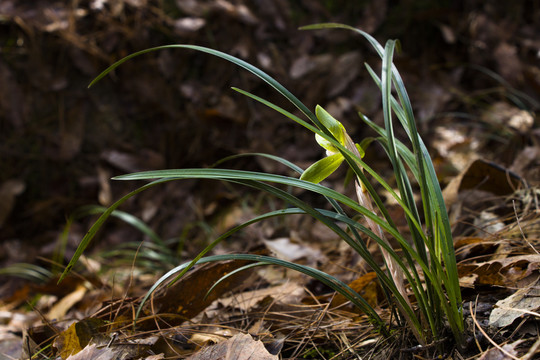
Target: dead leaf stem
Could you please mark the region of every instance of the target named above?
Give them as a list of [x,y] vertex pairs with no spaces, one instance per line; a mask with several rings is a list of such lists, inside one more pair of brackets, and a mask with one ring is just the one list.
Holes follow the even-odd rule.
[[[382,247],[379,247],[384,258],[390,274],[397,289],[409,307],[412,309],[405,287],[405,278],[403,270],[391,255]],[[376,214],[371,197],[359,178],[357,177],[355,184],[356,193],[360,204],[371,212]],[[420,344],[427,345],[423,337],[419,332],[409,315],[405,310],[400,302],[397,301],[396,303]],[[365,219],[370,229],[383,241],[389,246],[391,246],[380,226],[371,219],[365,216]],[[349,135],[345,133],[345,142],[346,148],[359,158],[361,158],[358,150]]]

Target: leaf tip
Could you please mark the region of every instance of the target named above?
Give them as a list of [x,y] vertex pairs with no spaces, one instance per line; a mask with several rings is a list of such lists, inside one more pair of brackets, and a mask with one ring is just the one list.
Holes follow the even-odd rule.
[[57,285],[59,285],[65,278],[71,270],[73,267],[73,265],[69,264],[64,271],[60,276],[57,282]]

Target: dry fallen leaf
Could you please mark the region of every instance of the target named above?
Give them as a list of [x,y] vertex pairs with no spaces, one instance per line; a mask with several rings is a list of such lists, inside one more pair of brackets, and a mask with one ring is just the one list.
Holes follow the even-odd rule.
[[497,195],[508,195],[521,188],[526,187],[526,182],[520,176],[509,170],[495,163],[480,159],[478,159],[473,162],[458,176],[451,181],[443,191],[443,195],[447,206],[449,207],[457,201],[459,193],[464,190],[482,190]]
[[[383,294],[381,289],[378,283],[376,273],[374,272],[370,272],[365,274],[359,278],[353,281],[348,285],[366,300],[370,305],[374,307],[378,305],[378,300],[382,298]],[[336,294],[331,303],[331,307],[335,307],[341,305],[347,301],[344,296],[340,294]]]
[[60,319],[64,317],[67,312],[77,303],[84,298],[87,291],[87,289],[83,284],[79,284],[75,290],[71,293],[67,295],[54,305],[48,313],[47,318],[52,320],[56,319]]
[[[87,347],[91,341],[96,344],[99,340],[106,341],[106,336],[101,333],[103,329],[104,321],[94,318],[90,318],[74,323],[56,337],[53,343],[53,347],[56,348],[62,359],[73,358],[73,355],[77,354]],[[77,357],[77,359],[83,359],[92,358],[94,357]]]
[[198,31],[206,25],[206,20],[202,18],[198,17],[184,17],[174,21],[174,29],[178,35],[186,35]]
[[22,354],[22,338],[16,335],[11,332],[0,329],[0,356],[5,356],[6,359],[20,359]]
[[[504,353],[500,350],[498,348],[494,347],[483,353],[481,357],[477,360],[505,360],[512,359],[511,357]],[[507,344],[500,347],[509,354],[513,356],[518,355],[514,348],[522,341],[518,341],[511,344]]]
[[462,263],[458,264],[458,271],[460,286],[465,287],[473,287],[479,285],[497,286],[513,288],[517,286],[528,286],[538,274],[538,270],[540,266],[540,254],[531,254],[527,255],[515,256],[478,263]]
[[455,238],[454,246],[456,251],[456,255],[459,260],[473,257],[478,256],[485,254],[492,254],[497,243],[496,241],[490,240],[484,238],[478,237],[461,237],[456,239]]
[[203,332],[201,333],[196,333],[191,336],[189,340],[189,342],[190,342],[196,345],[197,349],[216,344],[226,341],[227,338],[221,335],[217,334]]
[[95,344],[87,346],[81,350],[77,353],[66,358],[66,360],[85,360],[89,359],[98,360],[110,360],[117,359],[117,354],[113,349],[106,347],[99,347]]
[[165,356],[162,352],[161,354],[153,355],[146,357],[145,360],[161,360],[165,358]]
[[290,261],[296,261],[302,258],[310,259],[310,261],[321,260],[323,257],[321,251],[307,244],[303,243],[297,243],[290,240],[292,239],[286,237],[269,240],[263,240],[267,248],[271,251],[276,254],[276,257]]
[[100,154],[101,159],[113,166],[117,167],[117,168],[127,172],[135,172],[153,169],[164,168],[165,161],[162,155],[155,151],[150,149],[144,149],[138,150],[136,154],[134,154],[127,152],[111,149],[109,150],[105,150]]
[[260,340],[255,341],[250,335],[244,334],[237,334],[231,338],[215,345],[206,347],[197,353],[187,359],[192,360],[223,360],[227,359],[246,360],[277,360],[279,357],[268,352]]
[[327,69],[332,62],[332,56],[329,54],[321,54],[323,55],[311,56],[305,55],[298,58],[293,62],[289,71],[289,75],[294,79],[298,79],[303,77],[314,71],[319,71],[323,69]]
[[207,292],[220,278],[242,266],[246,265],[246,261],[226,261],[201,265],[189,272],[172,286],[167,288],[164,296],[157,296],[150,302],[153,310],[161,313],[176,314],[179,316],[173,319],[168,319],[168,323],[180,323],[197,315],[213,302],[224,294],[235,289],[244,283],[251,273],[248,271],[243,271],[227,278],[216,286],[205,298]]
[[247,313],[253,310],[252,308],[264,299],[270,296],[274,301],[284,303],[297,303],[305,294],[305,288],[297,282],[293,281],[288,281],[285,283],[280,285],[248,291],[233,295],[227,298],[219,299],[220,309],[223,308],[233,307]]
[[[515,135],[520,134],[528,134],[534,126],[535,120],[532,112],[521,109],[506,102],[499,101],[493,104],[483,112],[481,117],[483,121],[499,128],[504,128],[506,132],[514,133]],[[513,145],[517,145],[521,140],[517,140]],[[517,158],[516,154],[511,157],[513,158]]]
[[499,327],[504,327],[510,325],[514,320],[527,314],[531,315],[531,312],[538,312],[540,308],[540,288],[537,286],[540,285],[540,281],[538,281],[524,289],[520,289],[510,296],[504,299],[500,300],[495,304],[496,308],[491,313],[489,319],[489,325]]

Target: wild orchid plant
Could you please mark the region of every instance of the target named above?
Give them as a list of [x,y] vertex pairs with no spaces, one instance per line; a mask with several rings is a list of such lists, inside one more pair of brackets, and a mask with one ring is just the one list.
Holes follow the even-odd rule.
[[[216,244],[249,225],[272,217],[293,214],[308,214],[324,224],[338,235],[358,253],[376,273],[379,281],[394,303],[419,343],[424,345],[444,337],[445,329],[449,327],[457,343],[461,343],[464,328],[459,283],[450,225],[439,184],[428,152],[417,130],[411,104],[400,75],[392,61],[397,42],[389,40],[383,48],[371,35],[343,24],[320,24],[302,28],[307,29],[340,28],[348,29],[360,34],[368,40],[382,59],[382,70],[380,76],[366,63],[367,70],[381,91],[385,127],[380,127],[361,114],[360,118],[378,134],[378,141],[387,153],[393,168],[397,190],[393,188],[362,160],[364,150],[353,142],[343,125],[318,105],[314,114],[283,86],[263,71],[238,58],[212,49],[190,45],[170,45],[148,49],[132,54],[110,66],[91,83],[91,86],[122,63],[136,56],[162,49],[193,49],[225,59],[256,75],[284,96],[311,121],[313,125],[278,106],[248,92],[234,88],[239,92],[275,110],[313,132],[317,142],[327,151],[327,156],[316,162],[305,171],[286,160],[272,155],[258,154],[279,161],[301,174],[300,178],[257,172],[215,168],[163,170],[136,173],[116,177],[117,180],[154,180],[124,196],[105,211],[85,236],[64,272],[62,278],[69,272],[105,220],[126,200],[142,191],[165,182],[186,179],[214,179],[243,185],[265,191],[285,201],[290,207],[261,215],[229,230],[210,244],[192,261],[174,268],[158,280],[141,301],[137,315],[142,311],[144,304],[154,291],[172,278],[177,279],[197,263],[225,260],[245,260],[253,262],[237,271],[260,265],[275,265],[287,267],[316,278],[344,296],[363,311],[383,335],[390,334],[390,324],[384,323],[377,312],[353,289],[336,278],[319,270],[268,256],[241,254],[205,256]],[[345,161],[355,174],[356,201],[319,183],[338,168]],[[368,175],[392,195],[404,211],[412,239],[412,246],[398,230],[388,211],[369,180]],[[278,184],[301,188],[324,196],[335,210],[317,209],[288,192],[271,184]],[[383,255],[385,267],[376,262],[366,246],[361,234],[377,242]],[[394,126],[401,126],[408,135],[409,147],[395,137]],[[346,206],[364,217],[366,226],[348,216],[341,206]],[[416,205],[412,184],[417,184],[423,205]],[[392,248],[388,238],[393,238],[399,245],[399,251]],[[339,223],[345,224],[348,231],[340,227]],[[411,295],[415,300],[414,306],[410,299]],[[392,88],[398,96],[392,95]]]

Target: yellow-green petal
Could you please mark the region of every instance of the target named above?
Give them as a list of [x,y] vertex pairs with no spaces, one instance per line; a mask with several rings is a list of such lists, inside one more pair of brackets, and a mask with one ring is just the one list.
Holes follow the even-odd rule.
[[316,107],[316,115],[318,119],[332,134],[340,144],[344,144],[345,135],[344,137],[345,130],[342,124],[337,120],[333,117],[325,110],[318,104]]
[[361,158],[363,158],[365,156],[365,152],[360,144],[356,143],[355,145],[359,153]]
[[338,152],[337,148],[329,141],[317,134],[315,134],[315,138],[317,142],[320,146],[326,150],[327,150],[327,155],[329,151],[332,154],[334,154]]
[[340,166],[344,159],[341,153],[339,153],[324,158],[318,161],[313,164],[307,169],[303,173],[299,179],[304,180],[314,183],[318,183],[325,179],[331,174]]

